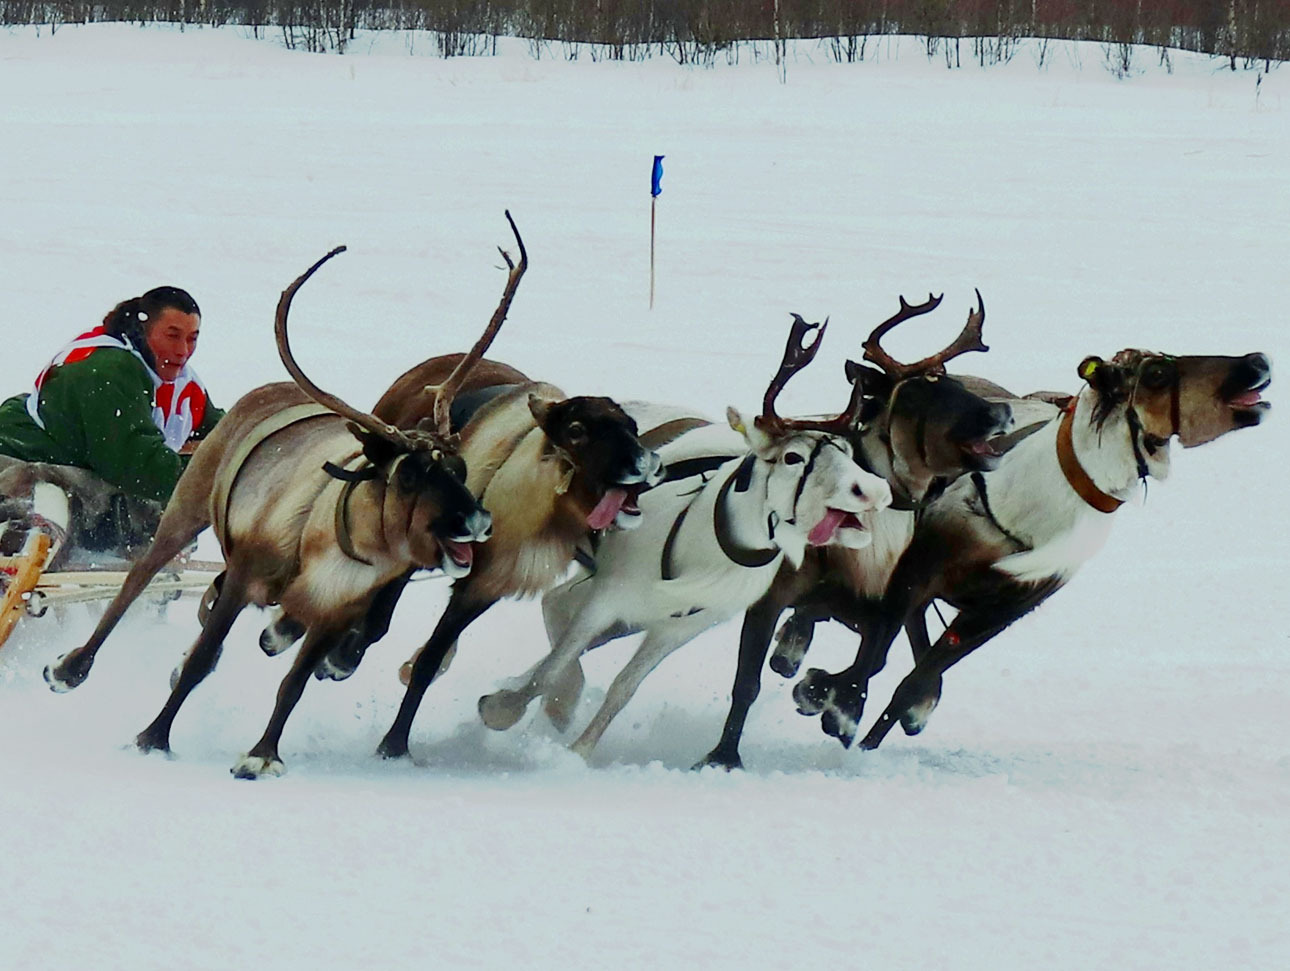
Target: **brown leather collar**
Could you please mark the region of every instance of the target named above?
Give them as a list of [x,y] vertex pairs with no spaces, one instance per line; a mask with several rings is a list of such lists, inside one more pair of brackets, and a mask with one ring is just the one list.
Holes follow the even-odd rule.
[[1080,463],[1074,452],[1072,430],[1077,401],[1077,397],[1066,407],[1057,433],[1056,448],[1060,467],[1068,482],[1077,494],[1091,507],[1103,513],[1113,513],[1122,505],[1123,501],[1102,491],[1093,481]]

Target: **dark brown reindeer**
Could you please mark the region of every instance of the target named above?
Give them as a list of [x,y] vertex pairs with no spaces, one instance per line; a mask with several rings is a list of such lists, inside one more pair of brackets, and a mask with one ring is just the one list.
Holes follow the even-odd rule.
[[[903,625],[908,631],[917,662],[861,745],[875,749],[898,721],[909,735],[920,733],[938,701],[944,672],[1058,591],[1103,544],[1119,506],[1146,478],[1164,479],[1169,472],[1171,439],[1193,448],[1237,429],[1258,425],[1270,407],[1259,395],[1270,382],[1270,360],[1261,352],[1242,356],[1177,356],[1127,349],[1108,362],[1090,356],[1077,369],[1086,386],[1062,408],[1053,406],[1044,427],[1017,444],[995,470],[962,478],[926,507],[911,543],[895,568],[876,618],[862,625],[863,643],[852,667],[833,675],[813,668],[793,691],[800,710],[806,714],[823,713],[822,728],[849,747],[862,714],[869,681],[884,665],[890,645]],[[928,636],[923,614],[933,599],[942,599],[960,611],[934,644]]]
[[967,352],[988,350],[981,340],[985,311],[978,291],[978,305],[955,340],[939,352],[907,365],[893,358],[880,343],[897,325],[938,308],[942,298],[930,296],[923,304],[910,305],[901,297],[899,311],[874,329],[864,343],[864,360],[879,366],[877,371],[848,361],[848,376],[867,400],[858,420],[845,429],[853,443],[857,460],[885,477],[893,489],[893,505],[872,516],[873,543],[858,550],[835,545],[810,549],[799,569],[783,568],[765,595],[745,613],[730,709],[719,743],[696,767],[712,765],[729,769],[742,766],[738,748],[747,715],[760,691],[761,674],[779,615],[793,606],[795,623],[786,626],[771,667],[785,676],[793,674],[808,645],[814,622],[834,618],[854,628],[878,607],[890,573],[913,535],[921,507],[964,473],[993,469],[1000,460],[1001,437],[1012,424],[1012,410],[1008,404],[988,401],[945,372],[947,362]]
[[171,723],[190,692],[213,669],[228,630],[246,604],[279,604],[310,631],[279,693],[277,706],[262,739],[233,769],[244,778],[283,771],[276,749],[281,730],[316,663],[367,610],[375,591],[412,568],[441,567],[452,576],[465,576],[474,567],[476,544],[490,537],[491,518],[466,485],[466,468],[445,417],[453,398],[498,331],[527,264],[521,239],[511,220],[522,258],[511,269],[501,302],[476,346],[445,373],[430,398],[432,415],[444,421],[405,432],[320,390],[297,366],[287,340],[287,318],[292,299],[302,284],[343,246],[319,260],[282,293],[275,320],[278,350],[295,382],[264,386],[239,399],[192,459],[168,505],[153,544],[133,568],[88,643],[47,668],[44,676],[55,692],[70,690],[85,680],[101,644],[156,571],[212,524],[224,554],[226,569],[202,631],[179,672],[164,708],[135,741],[141,750],[168,750]]

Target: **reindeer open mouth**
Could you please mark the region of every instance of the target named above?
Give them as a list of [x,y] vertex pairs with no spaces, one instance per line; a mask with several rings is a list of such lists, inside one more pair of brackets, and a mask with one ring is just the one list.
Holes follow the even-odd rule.
[[808,533],[807,541],[810,546],[821,546],[830,542],[839,531],[847,530],[865,531],[865,526],[855,512],[829,507],[825,515]]
[[592,530],[603,530],[612,524],[622,529],[632,529],[639,525],[641,514],[638,497],[649,487],[643,482],[624,486],[622,485],[609,487],[587,518],[587,527]]
[[1254,386],[1237,392],[1224,395],[1223,403],[1234,411],[1247,413],[1257,421],[1261,419],[1262,413],[1268,411],[1271,407],[1271,403],[1263,400],[1261,395],[1270,385],[1270,377]]
[[1221,402],[1236,413],[1237,420],[1244,426],[1258,424],[1271,407],[1270,403],[1262,399],[1262,394],[1271,384],[1271,363],[1265,354],[1250,354],[1239,360],[1218,389],[1218,396]]
[[436,537],[443,553],[441,564],[443,571],[452,578],[459,578],[467,576],[473,567],[474,549],[473,542],[464,542],[441,537]]

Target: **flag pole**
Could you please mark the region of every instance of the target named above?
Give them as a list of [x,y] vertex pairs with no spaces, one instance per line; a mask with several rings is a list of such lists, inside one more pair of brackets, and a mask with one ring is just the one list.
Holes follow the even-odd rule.
[[651,201],[650,232],[650,275],[649,306],[651,310],[654,306],[655,284],[655,244],[656,208],[657,196],[652,196]]
[[656,227],[656,208],[657,198],[661,191],[661,180],[663,173],[662,163],[664,156],[655,154],[652,168],[651,181],[650,249],[650,275],[649,306],[652,311],[654,305],[655,285],[655,249]]

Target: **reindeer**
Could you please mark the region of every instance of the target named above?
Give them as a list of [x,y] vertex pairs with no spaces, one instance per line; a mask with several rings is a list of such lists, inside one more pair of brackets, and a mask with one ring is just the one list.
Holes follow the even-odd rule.
[[896,562],[909,543],[922,507],[963,474],[996,468],[1007,441],[1003,436],[1013,422],[1010,404],[988,401],[945,372],[947,362],[965,353],[989,350],[981,341],[986,309],[978,290],[977,307],[956,339],[944,350],[908,365],[893,358],[880,343],[899,324],[937,309],[943,298],[931,296],[923,304],[911,305],[901,296],[899,310],[876,328],[864,342],[864,360],[880,367],[880,372],[848,361],[848,377],[862,382],[869,402],[858,423],[838,429],[851,437],[859,463],[885,477],[893,488],[893,505],[873,516],[871,545],[856,549],[837,544],[809,549],[800,568],[785,564],[765,594],[745,613],[729,713],[719,742],[695,768],[711,765],[731,769],[743,766],[737,749],[748,712],[759,694],[761,672],[780,613],[793,606],[794,618],[781,633],[771,667],[786,678],[795,673],[816,621],[833,618],[852,626],[876,610]]
[[[602,708],[571,748],[586,757],[644,678],[661,660],[704,630],[729,618],[762,595],[784,562],[800,563],[807,547],[836,542],[858,547],[871,541],[861,517],[885,508],[892,499],[887,482],[853,462],[851,442],[836,432],[837,422],[783,420],[775,411],[775,400],[788,380],[815,358],[825,327],[796,316],[780,368],[764,394],[762,414],[751,421],[732,407],[727,414],[729,426],[742,437],[742,452],[727,459],[719,448],[695,447],[695,440],[710,443],[719,426],[702,425],[684,432],[661,450],[672,474],[699,455],[716,455],[703,475],[681,473],[642,496],[643,524],[637,531],[606,534],[595,551],[595,571],[586,570],[547,594],[542,605],[553,650],[513,688],[482,697],[479,710],[487,727],[500,730],[512,726],[539,693],[556,704],[575,697],[582,678],[577,658],[586,650],[627,633],[645,631],[643,644],[613,683]],[[567,719],[567,709],[547,707],[554,720]],[[819,329],[811,344],[804,340]]]
[[[1270,360],[1261,352],[1242,356],[1177,356],[1129,349],[1107,361],[1089,356],[1077,369],[1086,386],[1061,406],[1048,405],[1048,421],[1009,452],[997,469],[961,478],[926,507],[910,544],[892,573],[877,616],[862,626],[863,642],[854,664],[835,674],[811,668],[793,693],[802,714],[822,714],[822,729],[850,747],[862,715],[868,682],[884,665],[890,645],[904,624],[917,662],[861,745],[875,749],[898,721],[908,735],[921,732],[939,699],[943,673],[1062,588],[1106,540],[1116,511],[1141,481],[1166,479],[1170,466],[1170,442],[1175,436],[1185,448],[1201,445],[1234,430],[1259,424],[1270,407],[1260,396],[1270,382]],[[946,601],[960,611],[934,644],[928,636],[923,612],[935,597]]]
[[247,603],[278,604],[308,627],[309,634],[281,688],[275,710],[262,739],[232,769],[241,778],[284,771],[276,750],[282,729],[316,663],[368,608],[374,592],[412,568],[441,568],[450,576],[465,577],[474,565],[477,544],[489,539],[492,518],[468,488],[460,447],[445,419],[454,397],[499,330],[528,262],[523,242],[507,212],[520,252],[520,264],[512,264],[503,296],[483,335],[430,395],[438,424],[406,432],[321,390],[298,368],[287,339],[287,318],[294,294],[341,246],[326,255],[283,291],[275,316],[278,352],[295,383],[271,384],[252,391],[237,402],[195,454],[169,502],[152,545],[132,569],[89,641],[45,669],[45,678],[54,691],[69,691],[84,681],[105,638],[155,573],[208,526],[214,526],[227,565],[201,632],[184,663],[161,712],[135,740],[139,749],[169,751],[170,725],[187,697],[214,667],[228,630]]
[[[399,427],[417,427],[429,413],[443,413],[460,436],[460,452],[467,465],[467,485],[492,514],[493,538],[478,551],[471,575],[455,580],[448,604],[425,645],[404,667],[407,689],[395,720],[377,750],[385,758],[406,756],[411,725],[425,692],[463,631],[501,598],[538,595],[561,579],[590,535],[610,529],[631,530],[641,522],[640,494],[660,479],[660,457],[638,440],[636,422],[609,397],[567,396],[557,386],[531,380],[510,365],[483,359],[451,409],[441,410],[433,390],[460,362],[456,355],[428,359],[399,377],[373,408],[375,416]],[[377,594],[367,615],[320,662],[317,675],[340,680],[354,671],[368,646],[386,633],[394,609],[412,571],[391,581]],[[261,646],[279,650],[308,627],[287,614],[265,631]]]

